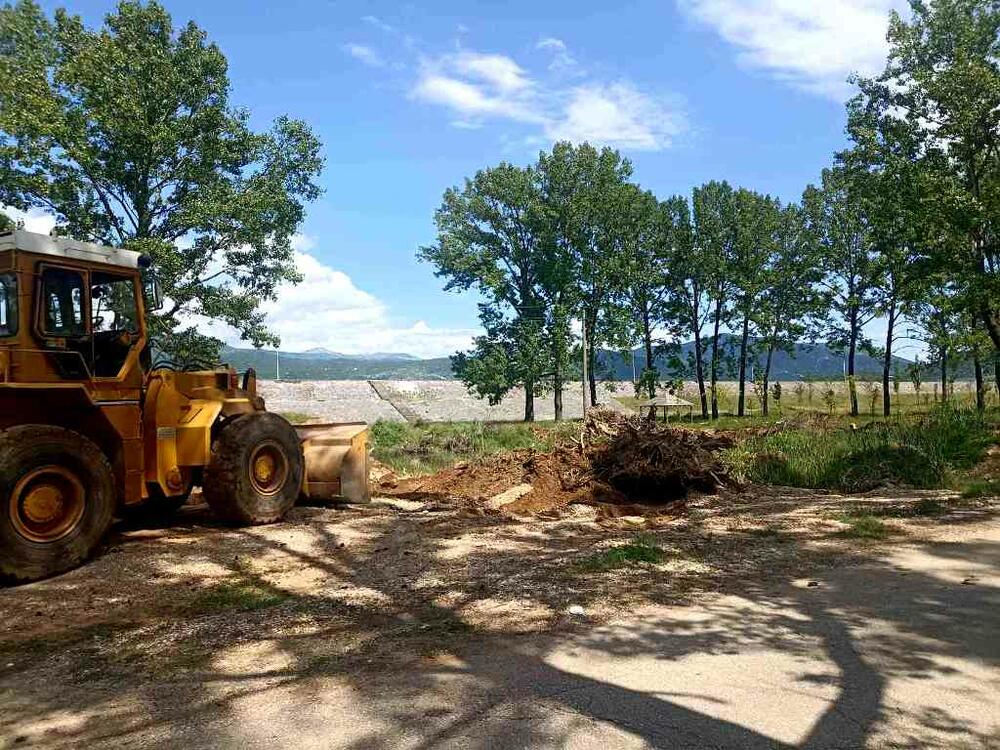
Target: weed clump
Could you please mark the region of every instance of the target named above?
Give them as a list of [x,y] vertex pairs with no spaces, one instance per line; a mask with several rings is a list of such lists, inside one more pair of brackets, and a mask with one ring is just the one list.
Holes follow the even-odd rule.
[[858,517],[843,517],[843,521],[848,524],[847,528],[837,534],[841,537],[874,540],[884,540],[890,535],[891,529],[884,522],[872,515],[865,515]]
[[589,571],[602,571],[611,570],[643,563],[655,564],[661,562],[665,556],[664,552],[649,535],[638,534],[626,544],[619,545],[587,557],[580,564],[583,569]]
[[994,440],[989,420],[978,412],[942,407],[920,418],[897,417],[881,422],[874,422],[860,429],[790,429],[754,436],[722,454],[723,460],[732,475],[757,483],[852,492],[864,491],[887,485],[903,485],[918,488],[940,488],[946,486],[953,470],[972,467]]

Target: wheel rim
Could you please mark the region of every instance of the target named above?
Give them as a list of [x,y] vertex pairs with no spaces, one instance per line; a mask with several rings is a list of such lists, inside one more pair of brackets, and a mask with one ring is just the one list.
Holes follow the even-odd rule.
[[268,496],[278,494],[284,486],[289,472],[288,460],[281,446],[276,443],[269,441],[257,446],[251,455],[249,464],[251,482],[254,488],[259,494]]
[[15,530],[27,540],[42,543],[50,543],[65,537],[75,529],[83,516],[86,502],[86,494],[83,484],[71,470],[57,466],[45,466],[34,470],[18,481],[11,495],[9,512]]

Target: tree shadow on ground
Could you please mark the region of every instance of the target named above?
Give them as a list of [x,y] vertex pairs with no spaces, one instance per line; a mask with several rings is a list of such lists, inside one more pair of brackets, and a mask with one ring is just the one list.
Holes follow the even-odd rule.
[[[797,747],[861,747],[874,739],[898,709],[886,705],[887,684],[895,678],[932,680],[954,674],[956,659],[973,660],[997,669],[1000,602],[993,587],[965,586],[929,573],[904,570],[880,558],[858,557],[806,543],[792,535],[711,531],[697,522],[652,533],[675,558],[696,563],[692,571],[627,571],[621,575],[581,574],[576,563],[610,534],[568,522],[531,534],[502,519],[458,514],[299,510],[288,527],[223,531],[189,513],[170,537],[149,539],[153,554],[123,550],[125,571],[116,579],[144,609],[115,620],[53,630],[51,640],[12,640],[18,647],[0,652],[0,738],[90,747],[188,747],[299,746],[296,735],[327,736],[324,747],[497,747],[558,746],[585,735],[602,745],[619,729],[654,747],[790,747],[767,733],[724,718],[722,700],[701,695],[705,711],[690,708],[690,696],[635,688],[571,670],[556,657],[568,647],[599,658],[680,664],[693,655],[723,656],[765,651],[831,664],[831,670],[798,674],[803,689],[829,689],[831,697]],[[938,706],[909,713],[914,743],[979,741],[976,727]],[[30,630],[30,599],[80,598],[85,576],[75,574],[21,589],[0,592],[0,606],[28,598],[8,622],[9,627]],[[566,615],[569,603],[591,610],[640,590],[653,613],[607,626]],[[998,565],[1000,545],[984,542],[918,545],[922,554],[971,565]],[[202,575],[258,597],[213,610],[199,604],[204,587],[190,581],[193,561],[210,572]],[[490,606],[507,618],[543,611],[546,632],[513,636],[488,633]],[[663,615],[662,608],[695,601],[704,615],[696,621]],[[458,555],[455,539],[472,535],[478,544]],[[800,584],[799,577],[816,574],[819,586]],[[834,557],[850,571],[828,567]],[[723,599],[700,594],[721,590]]]

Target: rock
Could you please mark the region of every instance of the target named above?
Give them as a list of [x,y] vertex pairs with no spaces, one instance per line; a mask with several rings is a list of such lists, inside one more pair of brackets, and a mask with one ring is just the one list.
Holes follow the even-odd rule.
[[573,605],[568,608],[567,613],[576,616],[583,616],[586,614],[585,610],[582,606],[578,605]]
[[495,495],[485,502],[485,506],[491,509],[497,510],[517,500],[532,491],[533,488],[531,484],[524,483],[516,485],[501,493]]

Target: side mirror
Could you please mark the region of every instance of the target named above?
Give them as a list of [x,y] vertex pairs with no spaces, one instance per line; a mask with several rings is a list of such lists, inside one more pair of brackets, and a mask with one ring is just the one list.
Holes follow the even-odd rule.
[[158,279],[151,270],[147,270],[143,275],[143,283],[144,295],[147,311],[158,311],[162,309],[164,305],[161,287]]

